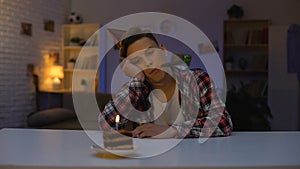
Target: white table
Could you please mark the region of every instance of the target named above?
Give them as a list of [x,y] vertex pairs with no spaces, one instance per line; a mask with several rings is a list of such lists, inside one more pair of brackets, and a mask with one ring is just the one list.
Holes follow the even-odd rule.
[[[96,152],[91,150],[90,146],[94,144],[84,131],[66,130],[51,130],[29,129],[2,129],[0,132],[0,168],[209,168],[256,168],[300,168],[300,132],[235,132],[231,137],[215,138],[210,138],[204,144],[199,144],[197,139],[185,139],[170,151],[154,157],[137,159],[135,158],[121,158],[115,159],[101,158]],[[172,141],[172,139],[167,139],[163,141]]]

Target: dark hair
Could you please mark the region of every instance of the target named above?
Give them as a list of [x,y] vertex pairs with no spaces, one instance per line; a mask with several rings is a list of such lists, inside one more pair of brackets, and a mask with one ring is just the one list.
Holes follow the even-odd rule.
[[146,37],[152,40],[158,45],[158,41],[157,40],[152,33],[148,32],[142,32],[139,28],[135,28],[135,30],[131,30],[131,28],[128,32],[130,33],[125,34],[125,38],[120,42],[120,55],[121,59],[123,59],[127,57],[127,51],[129,46],[136,41],[142,38]]

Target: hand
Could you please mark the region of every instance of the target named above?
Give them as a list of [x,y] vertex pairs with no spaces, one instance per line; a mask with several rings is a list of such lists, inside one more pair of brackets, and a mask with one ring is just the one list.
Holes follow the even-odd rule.
[[175,137],[178,133],[177,129],[176,128],[162,125],[158,125],[150,123],[148,123],[137,127],[136,129],[132,131],[132,136],[134,137],[143,138],[147,137],[158,138],[170,138]]
[[140,68],[133,64],[127,59],[126,59],[121,63],[121,67],[123,71],[127,76],[132,77],[136,77],[142,81],[144,81],[145,77],[144,74]]

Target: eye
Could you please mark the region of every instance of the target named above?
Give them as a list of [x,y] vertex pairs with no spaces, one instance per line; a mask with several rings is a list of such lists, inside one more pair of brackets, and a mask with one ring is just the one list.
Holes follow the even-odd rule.
[[146,50],[145,53],[146,56],[152,55],[154,53],[154,49],[149,48],[149,49]]
[[140,62],[140,58],[137,57],[132,59],[131,58],[130,63],[134,64],[138,64]]

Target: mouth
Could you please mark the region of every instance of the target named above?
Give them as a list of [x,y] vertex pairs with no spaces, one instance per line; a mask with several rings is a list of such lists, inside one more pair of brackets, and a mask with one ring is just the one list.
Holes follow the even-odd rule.
[[159,68],[155,68],[149,72],[151,73],[149,74],[154,74],[160,71],[160,69]]

